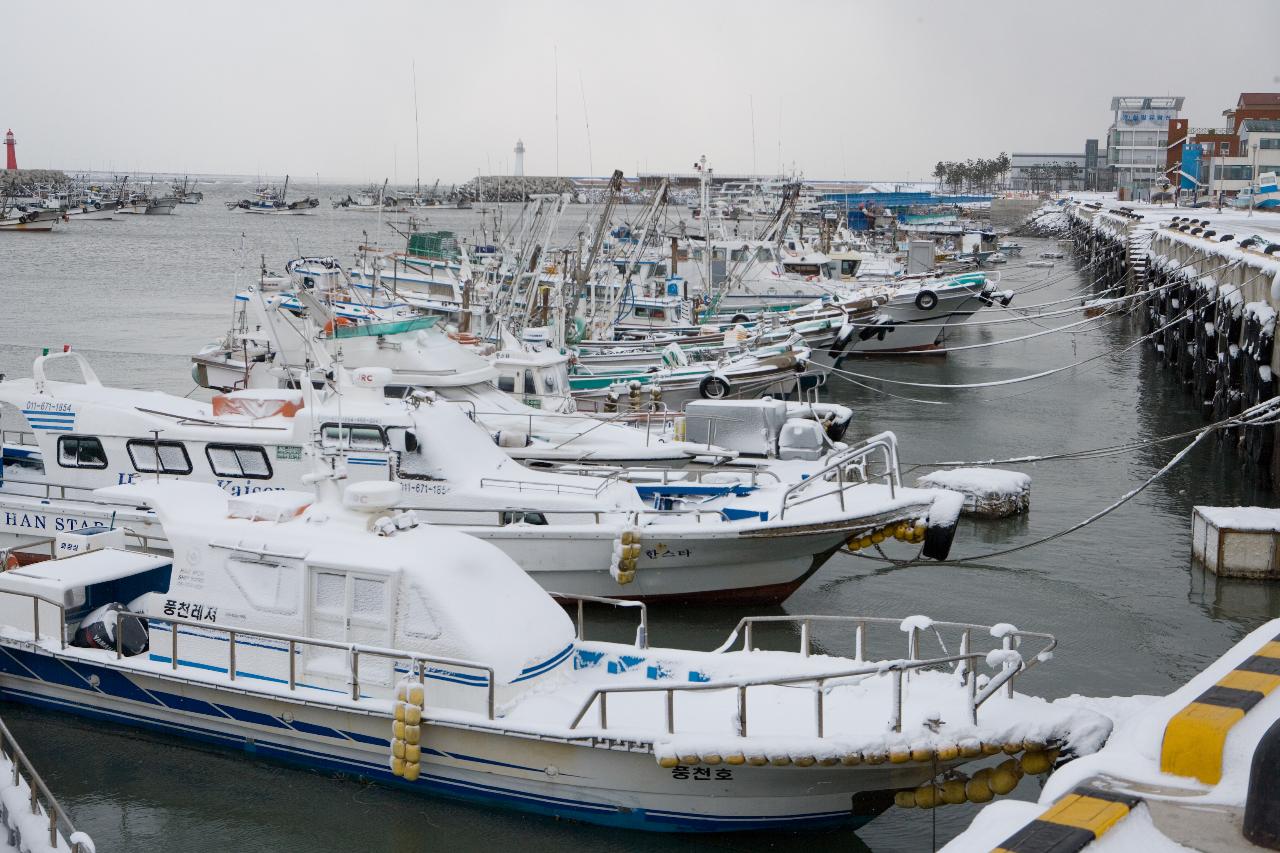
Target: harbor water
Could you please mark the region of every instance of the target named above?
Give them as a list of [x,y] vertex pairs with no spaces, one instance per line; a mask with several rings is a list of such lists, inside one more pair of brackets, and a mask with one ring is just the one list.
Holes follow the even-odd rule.
[[[1218,579],[1189,564],[1191,506],[1271,503],[1233,449],[1210,436],[1180,464],[1129,503],[1078,532],[1008,556],[983,559],[983,554],[1045,537],[1092,515],[1147,479],[1190,439],[1153,443],[1101,458],[1010,466],[1032,477],[1032,511],[1000,522],[963,520],[951,556],[976,558],[964,565],[897,567],[863,557],[838,555],[774,612],[932,617],[989,624],[1005,622],[1058,636],[1056,657],[1021,680],[1019,690],[1046,696],[1167,693],[1191,677],[1254,627],[1280,614],[1280,587]],[[264,851],[476,849],[665,851],[692,849],[921,851],[939,846],[968,825],[977,806],[889,812],[858,831],[696,837],[626,833],[414,795],[278,765],[238,752],[5,703],[0,712],[67,810],[103,851]],[[42,348],[69,344],[87,355],[104,382],[204,397],[191,380],[189,355],[228,329],[234,292],[255,278],[262,257],[276,271],[297,254],[335,255],[347,263],[361,241],[400,242],[377,214],[331,211],[326,199],[339,189],[321,187],[322,206],[311,216],[255,216],[226,211],[222,201],[248,195],[251,185],[227,183],[206,187],[204,204],[180,207],[175,215],[70,223],[49,234],[0,236],[6,310],[0,316],[0,373],[24,377]],[[1129,347],[1140,333],[1137,319],[1111,318],[1013,343],[932,355],[846,362],[845,369],[877,379],[831,377],[825,397],[855,408],[851,436],[893,430],[899,439],[904,478],[912,481],[936,462],[993,460],[1137,443],[1201,427],[1199,412],[1145,345]],[[650,642],[707,649],[718,646],[744,612],[732,606],[652,606]],[[1000,285],[1018,291],[1013,308],[1072,297],[1089,289],[1090,275],[1061,260],[1050,270],[1022,266],[1053,242],[1024,238],[1024,258],[1011,261]],[[948,336],[949,347],[989,343],[1062,326],[1082,318],[1072,315],[966,328]],[[473,236],[486,212],[439,208],[426,211],[431,226]],[[988,383],[1041,373],[1096,355],[1105,356],[1077,368],[1025,382],[966,389],[941,389],[882,384],[879,379],[946,385]],[[600,614],[588,635],[622,639],[630,626]],[[561,226],[561,238],[571,239],[593,208],[575,206]],[[847,652],[846,636],[815,630],[816,647]],[[1013,796],[1036,797],[1039,781],[1028,775]],[[993,307],[975,316],[977,322],[1016,315]]]

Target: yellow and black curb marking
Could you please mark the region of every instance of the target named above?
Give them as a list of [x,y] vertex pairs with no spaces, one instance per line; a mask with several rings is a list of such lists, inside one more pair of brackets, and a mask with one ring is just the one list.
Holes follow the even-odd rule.
[[1100,837],[1126,816],[1141,801],[1138,797],[1101,789],[1082,784],[1059,800],[1046,811],[1005,840],[993,853],[1076,853]]
[[1215,785],[1221,780],[1223,752],[1226,738],[1230,730],[1251,708],[1280,686],[1280,635],[1240,664],[1171,718],[1165,729],[1161,754],[1161,771],[1194,778],[1206,784]]

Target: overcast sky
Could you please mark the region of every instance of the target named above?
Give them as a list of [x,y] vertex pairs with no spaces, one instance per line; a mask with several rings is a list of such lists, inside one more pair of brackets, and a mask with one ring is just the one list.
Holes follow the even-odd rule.
[[417,79],[423,181],[510,172],[517,136],[527,145],[526,175],[688,170],[700,153],[720,172],[798,170],[812,178],[922,178],[937,160],[987,156],[1003,151],[1081,151],[1086,137],[1104,137],[1112,95],[1183,94],[1192,126],[1216,125],[1241,91],[1280,91],[1280,2],[1255,2],[884,2],[640,0],[636,2],[266,2],[65,2],[6,0],[0,8],[5,70],[0,92],[0,129],[14,128],[22,167],[319,176],[325,181],[415,181],[414,63]]

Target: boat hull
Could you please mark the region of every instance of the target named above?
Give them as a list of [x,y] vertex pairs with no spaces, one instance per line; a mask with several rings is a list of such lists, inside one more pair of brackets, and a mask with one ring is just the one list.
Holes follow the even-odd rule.
[[336,774],[346,774],[424,795],[454,798],[614,827],[654,831],[713,832],[862,825],[889,805],[884,792],[920,784],[934,771],[930,766],[776,767],[661,768],[647,743],[580,736],[573,739],[499,731],[474,725],[427,719],[422,728],[422,775],[413,783],[394,776],[389,769],[390,703],[382,703],[386,712],[309,701],[280,689],[281,695],[256,691],[242,675],[234,690],[211,682],[221,675],[183,665],[174,671],[140,672],[106,653],[75,650],[61,653],[9,641],[0,646],[0,697],[17,702],[244,751],[253,756]]

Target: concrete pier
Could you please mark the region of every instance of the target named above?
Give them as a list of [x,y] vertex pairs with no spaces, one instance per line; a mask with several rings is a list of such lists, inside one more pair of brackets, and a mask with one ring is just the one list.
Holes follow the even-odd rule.
[[[1094,281],[1095,293],[1112,297],[1147,293],[1129,304],[1143,316],[1143,332],[1150,337],[1149,345],[1188,392],[1207,421],[1218,422],[1276,396],[1275,375],[1280,366],[1274,344],[1276,311],[1280,304],[1280,215],[1240,210],[1123,204],[1088,198],[1066,205],[1065,214],[1077,261]],[[1276,454],[1277,425],[1223,429],[1219,439],[1238,446],[1244,468],[1280,485],[1280,454]]]

